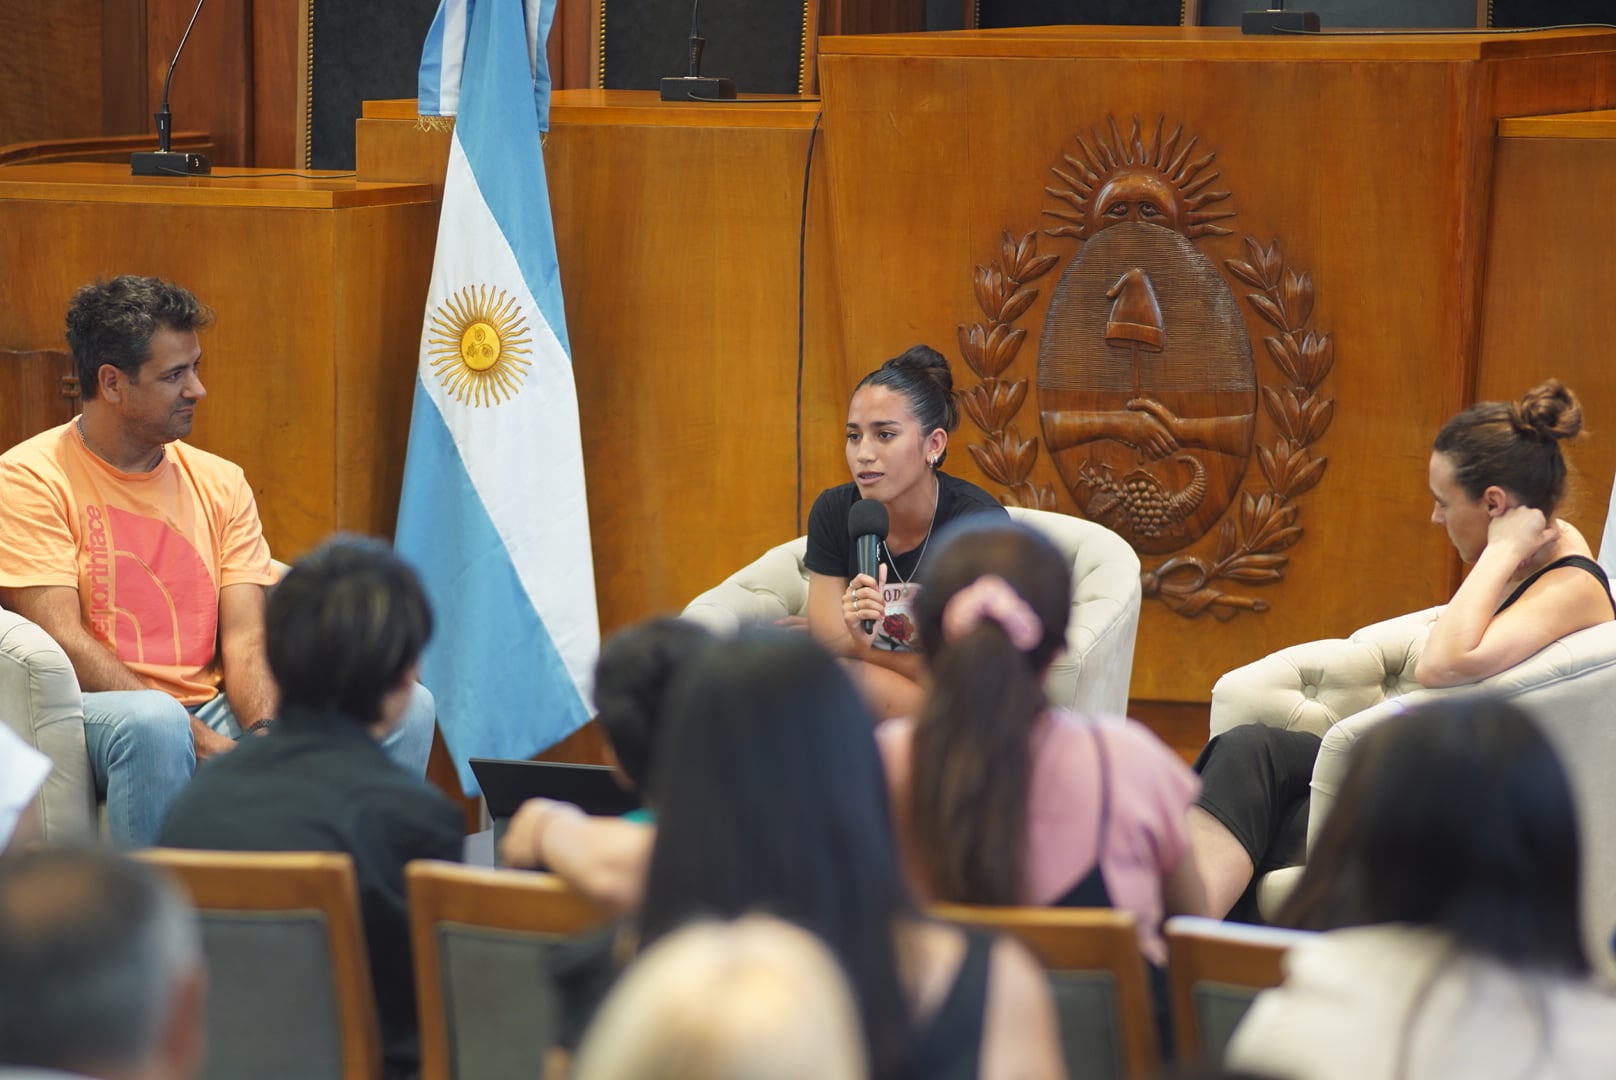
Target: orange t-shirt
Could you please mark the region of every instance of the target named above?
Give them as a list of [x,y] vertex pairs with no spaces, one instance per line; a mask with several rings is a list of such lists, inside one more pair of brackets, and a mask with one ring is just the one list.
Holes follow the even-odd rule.
[[252,493],[239,466],[179,441],[167,444],[161,463],[149,473],[122,473],[85,449],[73,422],[42,433],[0,455],[0,587],[64,586],[78,589],[83,624],[152,688],[163,690],[189,706],[208,701],[217,694],[221,678],[216,659],[220,589],[235,584],[273,585],[275,576]]

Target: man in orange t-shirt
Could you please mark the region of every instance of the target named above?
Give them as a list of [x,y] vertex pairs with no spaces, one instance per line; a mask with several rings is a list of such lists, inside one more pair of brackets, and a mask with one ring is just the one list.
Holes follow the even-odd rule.
[[[0,455],[0,603],[43,627],[67,652],[83,691],[86,745],[98,793],[106,798],[109,832],[120,847],[146,846],[154,841],[168,808],[200,760],[230,750],[243,732],[266,734],[279,702],[263,648],[265,590],[276,578],[251,489],[237,465],[179,441],[191,431],[195,409],[207,394],[198,376],[202,352],[197,335],[213,318],[188,290],[160,279],[125,276],[83,287],[71,301],[66,332],[78,371],[84,408],[76,421],[42,433]],[[385,748],[402,766],[424,773],[435,718],[430,694],[418,686],[405,721]]]

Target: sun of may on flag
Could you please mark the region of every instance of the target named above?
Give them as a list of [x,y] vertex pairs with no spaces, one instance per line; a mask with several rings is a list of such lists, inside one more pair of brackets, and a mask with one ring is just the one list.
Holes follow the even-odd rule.
[[473,757],[530,758],[588,720],[599,634],[576,393],[565,329],[557,259],[540,138],[547,123],[550,85],[544,47],[556,0],[443,0],[426,41],[419,77],[422,118],[455,118],[433,269],[424,323],[395,546],[419,571],[436,615],[435,632],[423,659],[421,679],[436,696],[439,722],[466,792],[478,792],[467,761]]

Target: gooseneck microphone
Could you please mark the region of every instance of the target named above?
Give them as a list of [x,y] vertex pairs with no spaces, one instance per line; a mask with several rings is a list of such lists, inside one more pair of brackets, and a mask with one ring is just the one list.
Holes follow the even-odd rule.
[[700,36],[698,17],[700,0],[693,0],[691,23],[688,41],[688,73],[684,76],[662,78],[660,86],[661,101],[697,101],[715,99],[736,99],[736,88],[733,80],[721,77],[703,77],[700,73],[701,60],[706,40]]
[[199,175],[211,173],[211,165],[208,158],[201,153],[171,152],[172,117],[169,102],[170,84],[179,58],[205,1],[198,0],[167,71],[165,78],[160,106],[155,116],[159,147],[157,151],[139,151],[132,154],[132,176]]
[[[887,508],[880,502],[873,499],[860,499],[852,505],[848,518],[848,533],[855,545],[858,574],[866,574],[879,581],[879,544],[887,537],[890,524]],[[874,630],[874,620],[863,620],[864,633],[869,634]]]

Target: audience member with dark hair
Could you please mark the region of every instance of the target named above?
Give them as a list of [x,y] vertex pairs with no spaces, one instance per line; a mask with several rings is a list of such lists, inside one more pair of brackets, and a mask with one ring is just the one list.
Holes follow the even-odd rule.
[[[810,511],[805,564],[810,573],[808,620],[813,635],[836,655],[847,659],[858,687],[879,717],[913,715],[923,698],[917,682],[920,666],[912,614],[917,578],[935,529],[971,513],[1005,517],[1006,511],[987,491],[940,471],[960,415],[949,367],[941,353],[918,344],[864,377],[851,395],[846,428],[846,459],[853,481],[822,491]],[[861,499],[882,503],[889,519],[888,533],[878,549],[879,577],[859,573],[856,550],[848,531],[849,513]]]
[[[605,733],[623,779],[649,804],[655,803],[648,783],[662,727],[664,700],[676,673],[689,661],[716,642],[711,633],[698,624],[677,618],[659,618],[625,629],[604,643],[595,673],[596,717]],[[649,820],[649,815],[639,811],[627,816],[636,820]]]
[[0,858],[0,1076],[20,1080],[188,1080],[202,1073],[206,979],[199,935],[193,910],[156,870],[110,852],[51,850]]
[[[1445,687],[1475,682],[1510,668],[1559,638],[1616,617],[1616,607],[1605,575],[1578,529],[1555,515],[1564,497],[1567,471],[1559,443],[1580,433],[1583,413],[1575,396],[1557,380],[1548,380],[1512,402],[1485,402],[1467,408],[1447,423],[1436,438],[1429,466],[1434,524],[1442,525],[1470,572],[1432,626],[1417,661],[1415,676],[1424,687]],[[1196,763],[1204,788],[1191,818],[1193,840],[1213,913],[1256,920],[1255,881],[1268,871],[1304,861],[1310,778],[1321,740],[1309,733],[1249,723],[1214,737]]]
[[281,710],[271,733],[204,767],[178,799],[161,832],[161,843],[176,847],[246,851],[344,851],[354,858],[389,1075],[411,1075],[418,1061],[415,1003],[404,877],[405,863],[418,858],[460,861],[464,826],[458,810],[441,794],[391,761],[377,744],[400,722],[411,698],[419,657],[431,633],[432,615],[415,573],[382,542],[338,535],[298,561],[270,594],[265,618],[269,662],[281,692]]
[[1037,531],[1011,522],[977,517],[944,531],[924,572],[916,612],[931,688],[918,719],[890,719],[876,732],[889,772],[898,821],[915,878],[929,898],[970,904],[1116,907],[1136,915],[1143,953],[1157,967],[1167,962],[1160,924],[1167,914],[1205,914],[1205,898],[1189,842],[1187,815],[1200,786],[1188,766],[1146,729],[1122,718],[1087,718],[1048,705],[1040,681],[1065,643],[1071,596],[1070,563]]
[[1523,711],[1505,701],[1476,697],[1436,701],[1389,720],[1365,736],[1354,749],[1336,804],[1280,922],[1326,933],[1291,950],[1284,986],[1261,994],[1230,1043],[1228,1061],[1238,1067],[1314,1080],[1616,1076],[1616,993],[1593,982],[1581,937],[1579,836],[1573,801],[1564,769],[1547,739]]
[[696,917],[735,918],[753,911],[766,911],[810,930],[831,949],[849,978],[860,1013],[873,1077],[1026,1077],[1062,1075],[1051,996],[1041,969],[1019,945],[931,921],[918,912],[904,884],[893,839],[885,782],[868,712],[847,676],[821,647],[799,636],[773,632],[749,635],[698,658],[676,684],[670,704],[668,737],[654,769],[660,819],[640,921],[642,945],[651,945]]

